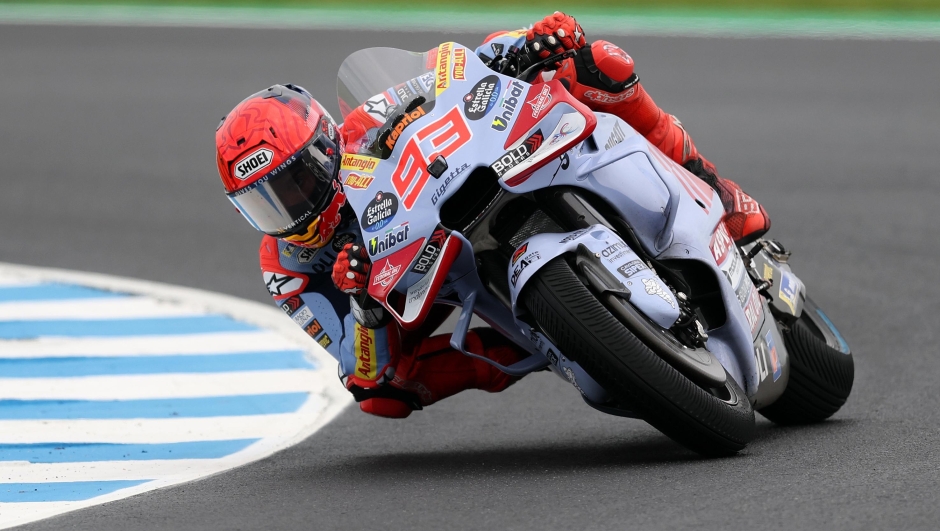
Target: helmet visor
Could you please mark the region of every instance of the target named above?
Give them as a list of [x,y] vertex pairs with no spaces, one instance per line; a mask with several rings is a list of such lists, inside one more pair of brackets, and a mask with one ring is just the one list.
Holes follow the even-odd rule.
[[281,236],[305,230],[309,223],[315,221],[334,193],[332,182],[337,174],[339,154],[334,143],[319,130],[308,144],[277,167],[246,188],[227,194],[230,200],[256,229],[273,236]]

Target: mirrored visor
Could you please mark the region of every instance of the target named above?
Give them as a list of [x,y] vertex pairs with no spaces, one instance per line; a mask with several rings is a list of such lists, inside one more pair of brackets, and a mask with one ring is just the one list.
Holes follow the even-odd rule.
[[325,135],[319,134],[310,143],[249,187],[227,194],[229,199],[255,228],[269,235],[280,236],[303,230],[318,216],[334,193],[332,182],[338,169],[337,161],[338,155],[334,144]]

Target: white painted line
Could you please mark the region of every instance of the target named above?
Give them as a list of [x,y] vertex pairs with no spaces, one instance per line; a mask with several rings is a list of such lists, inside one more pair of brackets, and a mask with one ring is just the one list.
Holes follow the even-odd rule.
[[[145,483],[79,502],[0,503],[0,529],[223,472],[268,456],[306,438],[335,417],[352,399],[335,377],[335,360],[276,307],[193,289],[87,273],[26,267],[0,263],[0,277],[5,286],[51,282],[80,285],[150,297],[161,302],[145,303],[130,311],[177,311],[220,314],[261,328],[255,332],[154,337],[150,336],[86,339],[47,339],[0,342],[0,357],[30,359],[56,356],[161,355],[178,353],[213,354],[280,350],[301,351],[315,362],[314,369],[85,377],[0,379],[0,397],[28,400],[109,398],[113,399],[252,395],[261,392],[311,392],[309,399],[295,413],[201,418],[85,420],[47,420],[37,419],[0,421],[0,442],[10,444],[53,442],[74,443],[166,443],[259,438],[258,442],[224,458],[174,464],[174,460],[90,462],[62,464],[40,464],[0,461],[0,483],[90,482],[101,478],[129,480],[155,479]],[[64,301],[45,301],[46,310],[66,313]],[[39,307],[18,303],[20,311],[39,312]],[[95,303],[92,310],[108,316],[106,306]],[[50,372],[66,370],[57,362],[49,362]],[[181,361],[180,365],[199,370],[205,366]],[[175,306],[179,310],[164,310],[165,305]]]
[[[179,354],[210,354],[297,349],[296,339],[288,339],[279,334],[263,330],[259,331],[233,332],[168,336],[97,338],[40,338],[33,340],[0,340],[0,358],[33,358],[82,356],[86,357],[109,356],[137,356]],[[296,326],[284,315],[280,316],[290,324]]]
[[[89,442],[112,443],[166,443],[270,437],[288,437],[297,432],[296,414],[278,414],[250,416],[207,418],[136,419],[98,420],[89,419],[69,420],[30,420],[0,421],[0,444],[18,444],[52,442],[72,443]],[[312,396],[309,408],[327,407],[322,397]]]
[[126,319],[160,317],[175,317],[204,315],[205,312],[198,308],[191,308],[163,301],[140,297],[119,297],[121,298],[83,299],[58,301],[53,304],[47,301],[14,302],[0,303],[0,321],[27,320],[92,319]]
[[178,460],[127,461],[100,462],[91,464],[61,463],[33,463],[19,462],[0,465],[0,481],[14,483],[31,483],[66,482],[80,475],[84,481],[108,481],[134,479],[155,479],[184,474],[192,474],[207,475],[213,472],[214,466],[205,459],[184,459]]
[[53,378],[0,378],[0,399],[33,400],[43,399],[62,400],[119,400],[224,396],[315,391],[321,382],[315,370],[296,370],[249,371],[225,373],[187,374],[131,375]]

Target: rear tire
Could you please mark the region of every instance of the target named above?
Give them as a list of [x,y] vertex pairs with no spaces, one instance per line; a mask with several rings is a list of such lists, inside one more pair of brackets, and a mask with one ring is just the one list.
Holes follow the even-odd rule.
[[846,401],[851,391],[854,379],[854,361],[845,344],[846,353],[830,346],[819,326],[828,326],[825,322],[814,323],[809,312],[817,311],[817,306],[809,298],[801,316],[783,335],[790,361],[790,376],[786,389],[778,400],[758,412],[775,423],[785,425],[817,423],[825,420],[837,412]]
[[529,282],[521,295],[521,301],[541,328],[564,354],[577,362],[619,402],[678,443],[705,456],[731,456],[745,447],[755,434],[754,413],[747,396],[729,375],[723,389],[706,390],[698,386],[659,357],[605,307],[584,285],[562,256],[544,265]]

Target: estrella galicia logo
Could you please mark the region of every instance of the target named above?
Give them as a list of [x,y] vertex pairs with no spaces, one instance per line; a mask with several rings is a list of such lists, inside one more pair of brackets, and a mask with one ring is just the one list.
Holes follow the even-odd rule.
[[465,116],[470,120],[479,120],[493,109],[498,101],[501,88],[500,79],[495,75],[490,75],[480,80],[464,98],[465,103],[464,110]]
[[361,217],[361,226],[364,231],[369,232],[376,232],[389,224],[396,214],[398,209],[398,200],[393,194],[379,191],[371,202],[367,206]]

